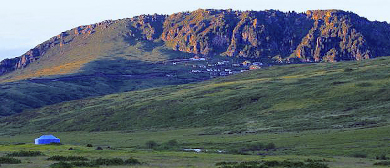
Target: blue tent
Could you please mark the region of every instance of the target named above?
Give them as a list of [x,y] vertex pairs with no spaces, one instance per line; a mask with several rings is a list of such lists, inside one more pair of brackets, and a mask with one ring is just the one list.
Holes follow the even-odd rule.
[[35,144],[39,145],[40,144],[45,144],[56,143],[60,143],[60,139],[52,135],[42,135],[42,136],[36,139],[35,140]]

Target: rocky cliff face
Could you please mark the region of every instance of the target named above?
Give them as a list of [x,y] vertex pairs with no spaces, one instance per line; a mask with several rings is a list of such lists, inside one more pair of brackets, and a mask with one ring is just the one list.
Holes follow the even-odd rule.
[[258,12],[252,11],[241,12],[228,10],[199,10],[189,13],[180,13],[169,16],[164,25],[164,31],[161,38],[170,46],[174,49],[187,52],[205,54],[221,54],[229,56],[252,57],[260,57],[269,58],[276,55],[289,56],[294,50],[306,33],[311,27],[311,21],[307,19],[305,15],[294,13],[284,13],[277,11],[262,11]]
[[[374,22],[371,22],[364,18],[361,18],[355,14],[342,11],[332,10],[326,11],[307,11],[307,17],[312,19],[314,22],[313,26],[297,48],[295,56],[305,61],[328,61],[357,60],[366,59],[377,56],[384,56],[390,54],[390,50],[378,50],[376,43],[374,39],[370,40],[366,37],[371,37],[372,35],[370,31],[378,31],[385,26],[390,27],[387,25],[381,25]],[[387,34],[382,29],[379,34]],[[390,40],[389,36],[383,37],[388,41]],[[379,44],[383,46],[385,44]]]
[[[289,12],[285,13],[273,10],[261,11],[206,10],[200,9],[195,11],[178,13],[169,16],[163,15],[142,15],[130,19],[126,19],[128,32],[127,37],[145,40],[152,40],[161,39],[172,49],[196,54],[211,55],[219,55],[256,58],[269,61],[288,62],[314,62],[329,61],[358,60],[390,55],[390,25],[384,22],[372,22],[353,13],[337,10],[319,10],[302,13]],[[118,21],[105,21],[100,23],[79,27],[62,33],[39,45],[22,56],[12,59],[7,59],[0,62],[0,75],[14,70],[23,68],[43,55],[51,48],[57,45],[61,47],[70,43],[77,37],[88,38],[95,33],[96,29],[104,29]]]

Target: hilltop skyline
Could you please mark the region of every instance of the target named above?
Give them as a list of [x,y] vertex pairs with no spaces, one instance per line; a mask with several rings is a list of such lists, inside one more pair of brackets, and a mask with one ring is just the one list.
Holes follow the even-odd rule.
[[[200,8],[209,9],[257,10],[255,11],[273,9],[283,11],[289,11],[304,12],[311,9],[337,9],[351,11],[371,20],[385,21],[389,22],[390,18],[386,17],[390,14],[385,8],[389,2],[384,0],[362,1],[353,1],[349,0],[341,1],[332,0],[325,2],[317,2],[313,3],[308,0],[300,0],[292,2],[283,0],[268,0],[256,1],[252,0],[232,1],[223,1],[219,0],[210,2],[203,0],[183,3],[182,1],[174,0],[164,1],[164,4],[158,5],[160,1],[154,0],[140,1],[128,1],[116,0],[108,2],[100,1],[88,1],[78,2],[74,0],[67,1],[68,3],[59,4],[46,0],[40,0],[33,2],[22,0],[16,0],[11,2],[7,2],[1,7],[0,14],[5,17],[0,18],[1,23],[8,23],[7,26],[0,27],[0,60],[7,58],[12,58],[20,55],[51,37],[59,34],[59,33],[81,25],[87,25],[105,20],[127,18],[143,14],[170,14],[178,12],[195,10]],[[181,5],[176,5],[181,2]]]

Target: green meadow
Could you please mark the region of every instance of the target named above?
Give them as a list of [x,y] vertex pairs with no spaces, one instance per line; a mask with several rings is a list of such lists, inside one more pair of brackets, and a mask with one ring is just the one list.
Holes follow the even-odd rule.
[[[122,158],[124,159],[132,157],[142,161],[144,165],[138,165],[135,167],[216,167],[215,163],[226,161],[232,162],[255,161],[280,161],[284,160],[295,161],[302,161],[306,159],[312,159],[323,160],[331,167],[381,167],[372,165],[376,162],[380,162],[375,157],[384,154],[388,154],[390,149],[389,140],[389,127],[379,127],[377,128],[337,130],[324,130],[282,133],[238,134],[212,135],[204,135],[204,129],[189,129],[150,131],[122,132],[118,131],[102,132],[58,132],[54,134],[60,138],[63,145],[35,145],[30,143],[41,134],[26,134],[0,137],[0,156],[15,151],[42,151],[46,156],[30,157],[18,157],[22,160],[22,164],[8,165],[3,163],[2,167],[45,167],[56,162],[46,160],[48,157],[56,155],[67,156],[83,156],[91,159],[104,158]],[[272,150],[261,150],[249,155],[233,154],[228,152],[235,147],[242,147],[256,142],[265,143],[273,142],[277,147]],[[177,141],[179,147],[174,149],[147,149],[144,144],[149,141],[154,141],[158,144],[162,144],[173,139]],[[190,151],[186,152],[182,149],[202,149],[202,152],[198,153]],[[97,147],[102,147],[103,150],[96,150]],[[94,147],[86,147],[88,143]],[[73,147],[73,151],[68,149]]]
[[[45,156],[29,157],[14,157],[21,160],[21,164],[1,164],[2,167],[46,167],[59,162],[46,160],[52,156],[83,156],[94,162],[100,158],[109,159],[118,158],[124,160],[131,158],[139,160],[142,164],[133,165],[109,166],[99,165],[103,167],[221,167],[221,163],[231,164],[244,162],[248,164],[255,161],[263,163],[281,163],[300,162],[309,164],[309,160],[315,160],[332,167],[382,167],[374,163],[379,163],[386,166],[390,151],[390,127],[389,123],[390,89],[390,59],[385,57],[369,60],[352,62],[305,64],[267,67],[263,69],[197,83],[152,88],[65,102],[25,111],[19,114],[0,118],[0,157],[16,151],[41,151]],[[60,138],[63,145],[33,145],[33,140],[41,135],[50,133]],[[201,149],[199,153],[184,149]]]

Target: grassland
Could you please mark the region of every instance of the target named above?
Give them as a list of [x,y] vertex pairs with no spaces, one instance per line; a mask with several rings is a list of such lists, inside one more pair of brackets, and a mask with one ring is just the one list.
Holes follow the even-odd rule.
[[251,132],[280,132],[327,129],[364,128],[383,126],[388,125],[390,100],[389,93],[389,58],[381,58],[372,60],[352,62],[313,64],[304,64],[284,66],[276,66],[266,69],[244,73],[228,77],[192,84],[156,88],[110,95],[88,99],[66,102],[29,111],[14,116],[1,119],[1,126],[10,132],[14,128],[19,132],[35,130],[44,131],[97,131],[177,128],[210,127],[208,134],[236,133]]
[[[373,163],[378,162],[374,157],[383,154],[389,154],[390,147],[389,142],[389,127],[378,127],[380,128],[333,130],[324,130],[282,133],[236,134],[210,135],[204,135],[205,131],[204,128],[194,129],[184,129],[172,130],[124,132],[113,131],[107,132],[58,132],[54,134],[59,137],[65,145],[58,146],[50,145],[34,145],[30,143],[35,138],[41,134],[28,134],[9,136],[0,136],[0,155],[4,155],[13,151],[29,150],[36,151],[42,151],[47,156],[42,156],[30,158],[22,158],[22,164],[16,165],[2,165],[6,167],[44,167],[55,162],[44,160],[52,155],[73,156],[83,156],[92,159],[101,158],[125,158],[133,157],[147,163],[139,167],[215,167],[216,163],[224,161],[257,161],[264,160],[268,161],[275,160],[279,161],[284,160],[302,161],[306,159],[325,159],[327,164],[331,167],[374,167]],[[255,142],[272,142],[276,144],[277,149],[268,151],[258,151],[258,155],[241,155],[215,152],[218,150],[229,151],[230,147],[241,146]],[[154,140],[158,143],[163,143],[173,139],[177,140],[181,148],[174,150],[156,150],[144,149],[145,143],[150,140]],[[181,151],[185,148],[199,148],[209,151],[198,153]],[[356,154],[365,154],[368,158],[358,158],[352,157]],[[103,150],[95,150],[96,146],[101,146]],[[87,144],[93,144],[94,147],[86,147]],[[17,143],[26,143],[28,144],[14,145]],[[75,150],[67,150],[72,147]],[[110,145],[110,149],[106,148]]]
[[[48,156],[59,155],[67,156],[74,155],[95,159],[100,157],[125,159],[133,157],[147,163],[137,167],[215,167],[216,163],[224,161],[247,161],[274,160],[281,161],[286,160],[303,161],[307,159],[325,160],[330,167],[381,167],[372,165],[381,160],[376,160],[377,155],[389,157],[390,149],[389,141],[390,137],[389,112],[389,84],[390,58],[380,58],[371,60],[352,62],[276,66],[261,70],[248,72],[228,77],[215,79],[199,83],[164,87],[135,91],[61,103],[25,112],[1,119],[0,156],[12,151],[29,150],[38,150],[47,155],[31,158],[22,158],[22,164],[14,165],[1,165],[5,167],[45,167],[55,162],[45,160]],[[52,133],[59,137],[65,145],[59,146],[36,146],[31,144],[32,140],[42,134]],[[247,152],[243,155],[234,151],[254,143],[273,143],[277,148],[270,150],[262,150]],[[163,144],[171,140],[177,140],[178,146],[171,149],[146,149],[146,142],[154,141],[158,144]],[[202,153],[186,152],[182,149],[203,149]],[[103,147],[102,151],[94,150],[98,146]],[[86,147],[87,144],[93,144],[93,148]]]

